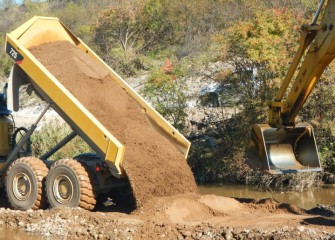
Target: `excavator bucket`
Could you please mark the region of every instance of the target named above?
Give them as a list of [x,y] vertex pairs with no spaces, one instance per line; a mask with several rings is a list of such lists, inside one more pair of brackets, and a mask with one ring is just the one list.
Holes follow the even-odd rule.
[[251,138],[248,146],[246,150],[247,162],[252,168],[260,170],[267,170],[273,174],[279,174],[316,171],[321,171],[321,167],[314,135],[313,128],[307,124],[299,124],[294,127],[283,127],[279,129],[270,126],[266,124],[253,124],[252,129]]

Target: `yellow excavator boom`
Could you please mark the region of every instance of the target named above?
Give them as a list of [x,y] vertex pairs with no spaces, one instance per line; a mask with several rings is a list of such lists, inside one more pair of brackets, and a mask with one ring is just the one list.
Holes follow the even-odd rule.
[[[312,126],[305,124],[296,124],[295,119],[303,105],[305,103],[325,69],[335,57],[335,0],[328,0],[321,21],[317,24],[317,19],[326,0],[321,0],[313,21],[311,25],[303,25],[299,48],[276,96],[274,100],[269,106],[269,120],[268,124],[257,124],[252,126],[252,132],[250,141],[246,151],[248,164],[257,169],[268,170],[273,173],[280,173],[306,171],[320,171],[321,167]],[[294,81],[284,101],[283,98],[294,77]],[[295,72],[300,62],[300,68],[295,76]]]

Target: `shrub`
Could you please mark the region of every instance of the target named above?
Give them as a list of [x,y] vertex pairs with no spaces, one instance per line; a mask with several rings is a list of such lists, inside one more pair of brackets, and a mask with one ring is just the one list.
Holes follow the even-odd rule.
[[160,70],[156,70],[151,73],[142,91],[143,95],[150,101],[155,109],[167,119],[179,130],[183,130],[184,128],[186,114],[185,110],[187,106],[186,101],[186,96],[183,91],[184,86],[182,82],[175,78],[179,75],[175,75],[175,72],[168,74]]
[[[54,121],[44,125],[40,130],[34,132],[31,138],[32,146],[32,155],[39,157],[46,153],[48,151],[64,138],[71,133],[71,129],[68,125],[64,123],[60,124]],[[64,158],[70,158],[75,156],[81,153],[88,152],[92,152],[92,150],[83,139],[77,136],[73,139],[54,154],[51,158],[56,160]]]

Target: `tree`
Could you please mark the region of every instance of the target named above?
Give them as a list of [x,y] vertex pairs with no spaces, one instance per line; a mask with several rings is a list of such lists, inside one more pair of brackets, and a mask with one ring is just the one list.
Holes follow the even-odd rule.
[[14,1],[12,0],[2,0],[0,3],[0,8],[4,8],[7,9],[11,8],[14,4]]
[[95,43],[97,43],[105,61],[116,69],[128,75],[133,75],[133,67],[131,63],[134,59],[138,49],[141,48],[142,42],[140,27],[140,23],[138,15],[140,10],[140,5],[134,1],[134,6],[130,3],[119,6],[113,6],[101,14],[97,22],[93,25],[94,39]]
[[294,11],[273,9],[265,11],[256,11],[254,20],[237,23],[228,30],[228,37],[224,47],[226,54],[223,58],[229,61],[234,70],[231,74],[220,80],[223,85],[230,84],[236,88],[240,95],[240,103],[243,104],[244,113],[249,116],[248,123],[266,122],[266,102],[273,99],[275,93],[289,66],[289,62],[292,58],[298,45],[299,33],[297,30],[301,21],[302,17]]
[[[230,179],[246,179],[249,170],[245,163],[244,152],[250,137],[251,125],[255,123],[267,123],[267,101],[272,100],[277,90],[278,85],[285,75],[290,61],[298,45],[299,33],[295,30],[299,27],[299,23],[302,16],[292,10],[271,9],[264,11],[256,10],[252,19],[237,22],[230,27],[224,36],[217,36],[222,50],[221,61],[228,62],[231,67],[231,71],[225,71],[216,75],[215,79],[220,82],[225,89],[232,89],[232,91],[227,91],[225,98],[237,99],[235,106],[240,110],[231,118],[218,122],[210,128],[215,129],[211,137],[217,138],[218,146],[210,151],[213,157],[209,159],[210,163],[206,165],[206,171],[209,175],[215,172],[228,173]],[[197,159],[191,151],[192,157],[191,161],[196,163]]]

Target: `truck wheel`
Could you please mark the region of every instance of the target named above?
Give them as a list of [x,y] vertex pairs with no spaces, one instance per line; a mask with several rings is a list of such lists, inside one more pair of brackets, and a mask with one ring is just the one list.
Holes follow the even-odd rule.
[[52,207],[63,207],[61,206],[70,207],[80,207],[84,209],[91,210],[95,207],[96,201],[94,194],[92,185],[89,176],[87,172],[80,162],[72,159],[63,159],[55,162],[51,167],[46,179],[46,189],[47,197],[49,202]]
[[10,165],[7,171],[6,178],[6,189],[8,200],[10,204],[14,209],[21,210],[26,210],[31,209],[36,210],[41,208],[45,208],[47,205],[45,194],[43,190],[43,185],[48,172],[48,169],[44,163],[39,159],[32,157],[25,157],[16,160]]

